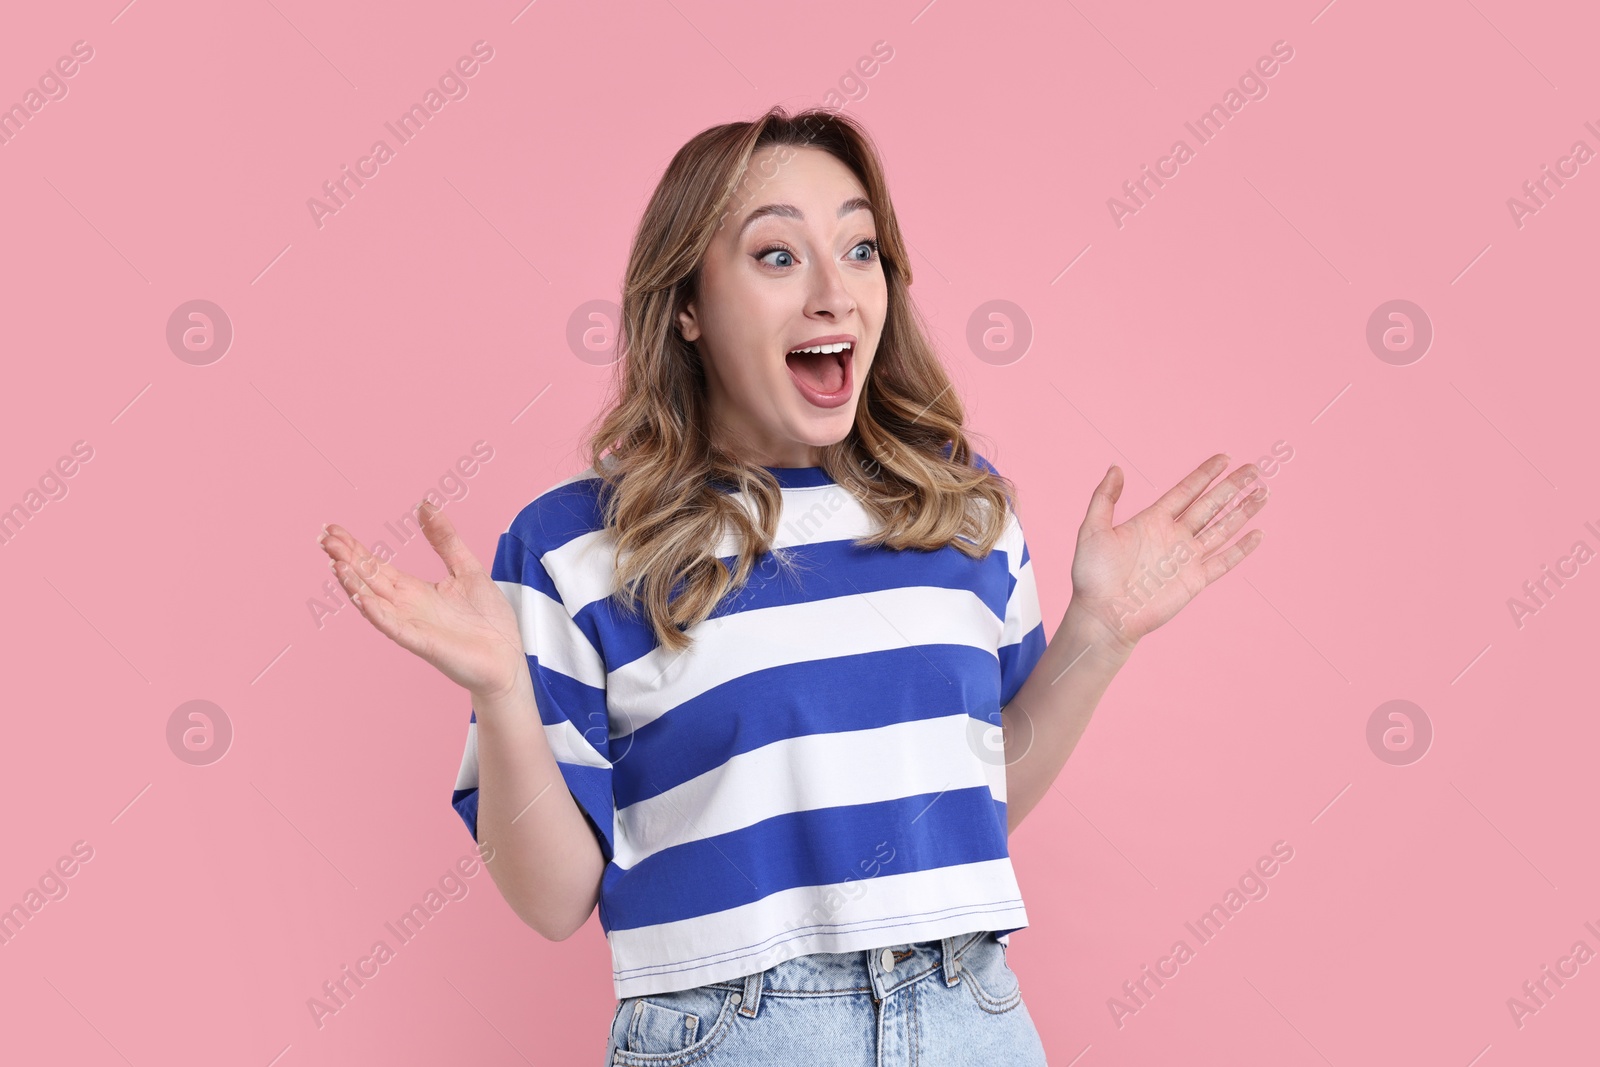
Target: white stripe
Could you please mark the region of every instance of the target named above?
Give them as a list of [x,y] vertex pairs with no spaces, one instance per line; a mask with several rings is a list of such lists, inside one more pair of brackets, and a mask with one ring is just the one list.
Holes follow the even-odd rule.
[[[959,710],[952,714],[868,729],[791,737],[735,756],[721,765],[658,795],[616,809],[616,862],[626,870],[665,848],[734,831],[786,813],[879,802],[988,785],[994,800],[1005,800],[1003,763],[998,770],[998,795],[985,744],[993,727]],[[940,801],[930,796],[930,809]]]
[[458,790],[478,788],[479,783],[479,769],[477,747],[477,723],[469,722],[463,756],[455,787]]
[[603,528],[576,536],[565,543],[544,553],[539,559],[555,585],[562,600],[576,617],[587,604],[605,599],[611,595],[615,578],[615,539],[611,532]]
[[[877,531],[876,519],[867,512],[853,494],[836,485],[782,490],[782,502],[773,544],[774,549],[839,540],[855,540]],[[559,595],[575,617],[590,603],[608,598],[614,591],[615,537],[604,528],[579,535],[541,555],[540,560],[557,585]],[[742,543],[731,532],[723,534],[714,552],[720,557],[738,556],[742,551]],[[753,496],[739,493],[728,495],[754,518]]]
[[[524,654],[536,657],[540,667],[595,688],[604,689],[607,683],[604,660],[562,605],[540,590],[517,582],[497,580],[495,584],[502,590],[517,617]],[[577,725],[564,719],[554,724],[544,724],[545,737],[558,762],[608,769],[612,765]],[[476,766],[476,731],[470,737]],[[599,729],[597,722],[584,727]]]
[[686,632],[696,640],[687,652],[677,653],[660,646],[611,672],[607,682],[612,738],[641,728],[673,708],[731,680],[768,668],[935,643],[963,644],[997,654],[1002,622],[971,590],[926,586],[910,586],[749,610],[703,621]]
[[[782,506],[778,513],[778,530],[773,538],[773,549],[787,549],[799,544],[818,544],[823,541],[850,541],[877,532],[877,522],[852,494],[836,485],[782,490]],[[574,616],[596,600],[604,600],[612,594],[616,561],[616,537],[604,528],[577,536],[539,557]],[[742,543],[726,530],[714,551],[720,558],[741,554]],[[755,518],[754,498],[745,493],[730,493],[730,498]]]
[[[781,505],[773,542],[773,550],[838,541],[855,541],[877,532],[880,521],[864,507],[855,494],[836,484],[788,488],[781,491]],[[539,557],[572,615],[577,616],[587,605],[608,598],[614,592],[615,540],[612,532],[603,528],[576,536]],[[1008,553],[1013,574],[1023,546],[1023,534],[1016,515],[1008,509],[1005,530],[994,548]],[[723,534],[714,551],[719,558],[740,556],[743,543],[730,531]],[[728,495],[754,518],[756,514],[753,497],[743,492]],[[593,475],[593,468],[552,488]]]
[[[862,877],[829,885],[801,887],[776,892],[749,904],[679,921],[610,932],[615,993],[618,999],[737,978],[806,953],[855,951],[933,939],[975,931],[1025,927],[1029,923],[1009,858],[896,874],[892,840],[875,855],[861,856]],[[826,926],[798,936],[803,929],[820,923]]]
[[1043,620],[1036,583],[1032,558],[1021,569],[1007,605],[1007,614],[1002,633],[1001,646],[1016,644]]
[[495,580],[517,617],[524,655],[537,656],[540,666],[597,688],[603,688],[607,682],[604,661],[584,633],[567,613],[563,605],[537,589],[514,581]]
[[572,721],[563,719],[555,725],[544,724],[545,737],[553,754],[558,762],[607,769],[612,768],[612,763],[596,749]]
[[[557,761],[563,763],[609,769],[613,765],[599,753],[569,720],[553,725],[543,725],[545,737]],[[458,790],[479,788],[480,783],[480,768],[478,755],[477,722],[470,722],[462,760],[454,789]]]
[[[880,524],[853,493],[837,484],[784,489],[773,544],[775,549],[845,540],[855,540],[877,532]],[[722,557],[739,555],[742,543],[729,531],[719,542],[715,552]],[[756,514],[753,496],[743,493],[730,494],[754,518]]]

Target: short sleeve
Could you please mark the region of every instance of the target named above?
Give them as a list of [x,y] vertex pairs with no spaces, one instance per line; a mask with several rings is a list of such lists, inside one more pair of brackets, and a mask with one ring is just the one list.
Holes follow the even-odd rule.
[[1046,638],[1031,556],[1019,520],[1008,510],[1008,560],[1011,582],[998,652],[1001,670],[1001,706],[1008,704],[1026,681],[1045,650]]
[[[564,782],[589,822],[608,865],[614,857],[615,810],[604,660],[593,640],[572,616],[541,560],[519,537],[509,531],[501,535],[490,573],[517,616],[539,716]],[[451,803],[477,840],[478,784],[477,723],[475,709],[469,720],[466,743]]]
[[[1023,529],[1012,502],[1008,499],[1006,529],[996,547],[1005,552],[1009,577],[1009,588],[998,651],[1001,673],[1001,707],[1007,705],[1024,684],[1044,652],[1047,643],[1031,557]],[[1000,473],[988,459],[974,452],[975,465],[993,474]]]

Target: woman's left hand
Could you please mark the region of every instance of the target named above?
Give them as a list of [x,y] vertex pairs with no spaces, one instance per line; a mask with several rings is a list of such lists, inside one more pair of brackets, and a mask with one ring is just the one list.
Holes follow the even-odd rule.
[[1212,522],[1223,508],[1262,473],[1254,463],[1246,464],[1207,491],[1207,486],[1227,468],[1228,456],[1221,454],[1212,457],[1144,510],[1117,526],[1112,525],[1113,508],[1125,484],[1121,469],[1113,464],[1094,492],[1078,536],[1072,568],[1072,608],[1082,610],[1105,630],[1108,640],[1129,651],[1141,637],[1165,623],[1212,582],[1233,568],[1261,543],[1265,532],[1255,528],[1233,544],[1223,548],[1239,527],[1266,504],[1267,490],[1263,484],[1219,520]]

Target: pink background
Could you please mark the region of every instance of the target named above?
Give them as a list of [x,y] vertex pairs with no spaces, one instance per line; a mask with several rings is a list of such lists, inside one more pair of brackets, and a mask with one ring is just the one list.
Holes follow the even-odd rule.
[[[18,901],[80,840],[94,855],[0,953],[1,1059],[96,1064],[598,1063],[613,1007],[608,956],[597,918],[569,941],[549,944],[515,918],[484,871],[320,1029],[306,1005],[473,847],[449,803],[470,706],[463,692],[346,609],[317,623],[310,608],[330,573],[312,538],[326,520],[398,549],[397,566],[438,578],[437,557],[384,531],[481,440],[495,451],[445,506],[482,560],[523,503],[584,465],[576,445],[612,373],[568,346],[568,318],[588,300],[614,300],[637,216],[672,152],[706,125],[845,98],[882,147],[925,310],[986,454],[1017,483],[1048,625],[1066,609],[1074,538],[1091,488],[1112,461],[1128,472],[1120,521],[1218,450],[1244,463],[1284,444],[1258,551],[1136,651],[1050,794],[1011,839],[1031,921],[1011,955],[1053,1064],[1549,1064],[1594,1054],[1600,959],[1517,1026],[1506,1001],[1600,925],[1593,670],[1600,564],[1589,563],[1519,629],[1506,602],[1581,540],[1600,550],[1593,321],[1600,162],[1592,161],[1519,228],[1506,202],[1600,123],[1594,9],[1577,3],[1112,4],[819,3],[751,17],[748,3],[391,5],[111,1],[23,5],[0,37],[0,105],[19,100],[80,39],[94,54],[0,151],[6,414],[0,421],[0,505],[19,503],[79,440],[94,454],[0,551],[7,652],[0,905]],[[320,229],[305,205],[479,39],[495,51],[455,99]],[[1120,1028],[1106,1005],[1242,875],[1281,839],[1295,854],[1222,932]],[[1378,759],[1365,735],[1374,708],[1398,698],[1420,706],[1435,732],[1425,758],[1399,767]],[[1436,333],[1423,359],[1394,366],[1366,344],[1368,316],[1395,298],[1420,304]],[[191,699],[215,702],[235,731],[225,759],[194,767],[168,748],[167,721]],[[168,317],[195,298],[218,303],[235,330],[224,358],[193,366],[166,343]],[[1295,53],[1209,145],[1184,130],[1281,39]],[[996,298],[1017,304],[1034,332],[1029,350],[981,359],[965,340],[971,317]],[[1183,136],[1196,155],[1119,229],[1106,202]],[[870,79],[846,77],[879,40],[894,52]]]

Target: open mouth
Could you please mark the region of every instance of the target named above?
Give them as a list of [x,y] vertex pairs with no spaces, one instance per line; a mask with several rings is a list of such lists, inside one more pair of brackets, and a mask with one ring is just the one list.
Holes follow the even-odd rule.
[[807,399],[820,406],[833,407],[847,399],[851,393],[854,346],[850,341],[810,346],[788,352],[786,360],[791,376]]

